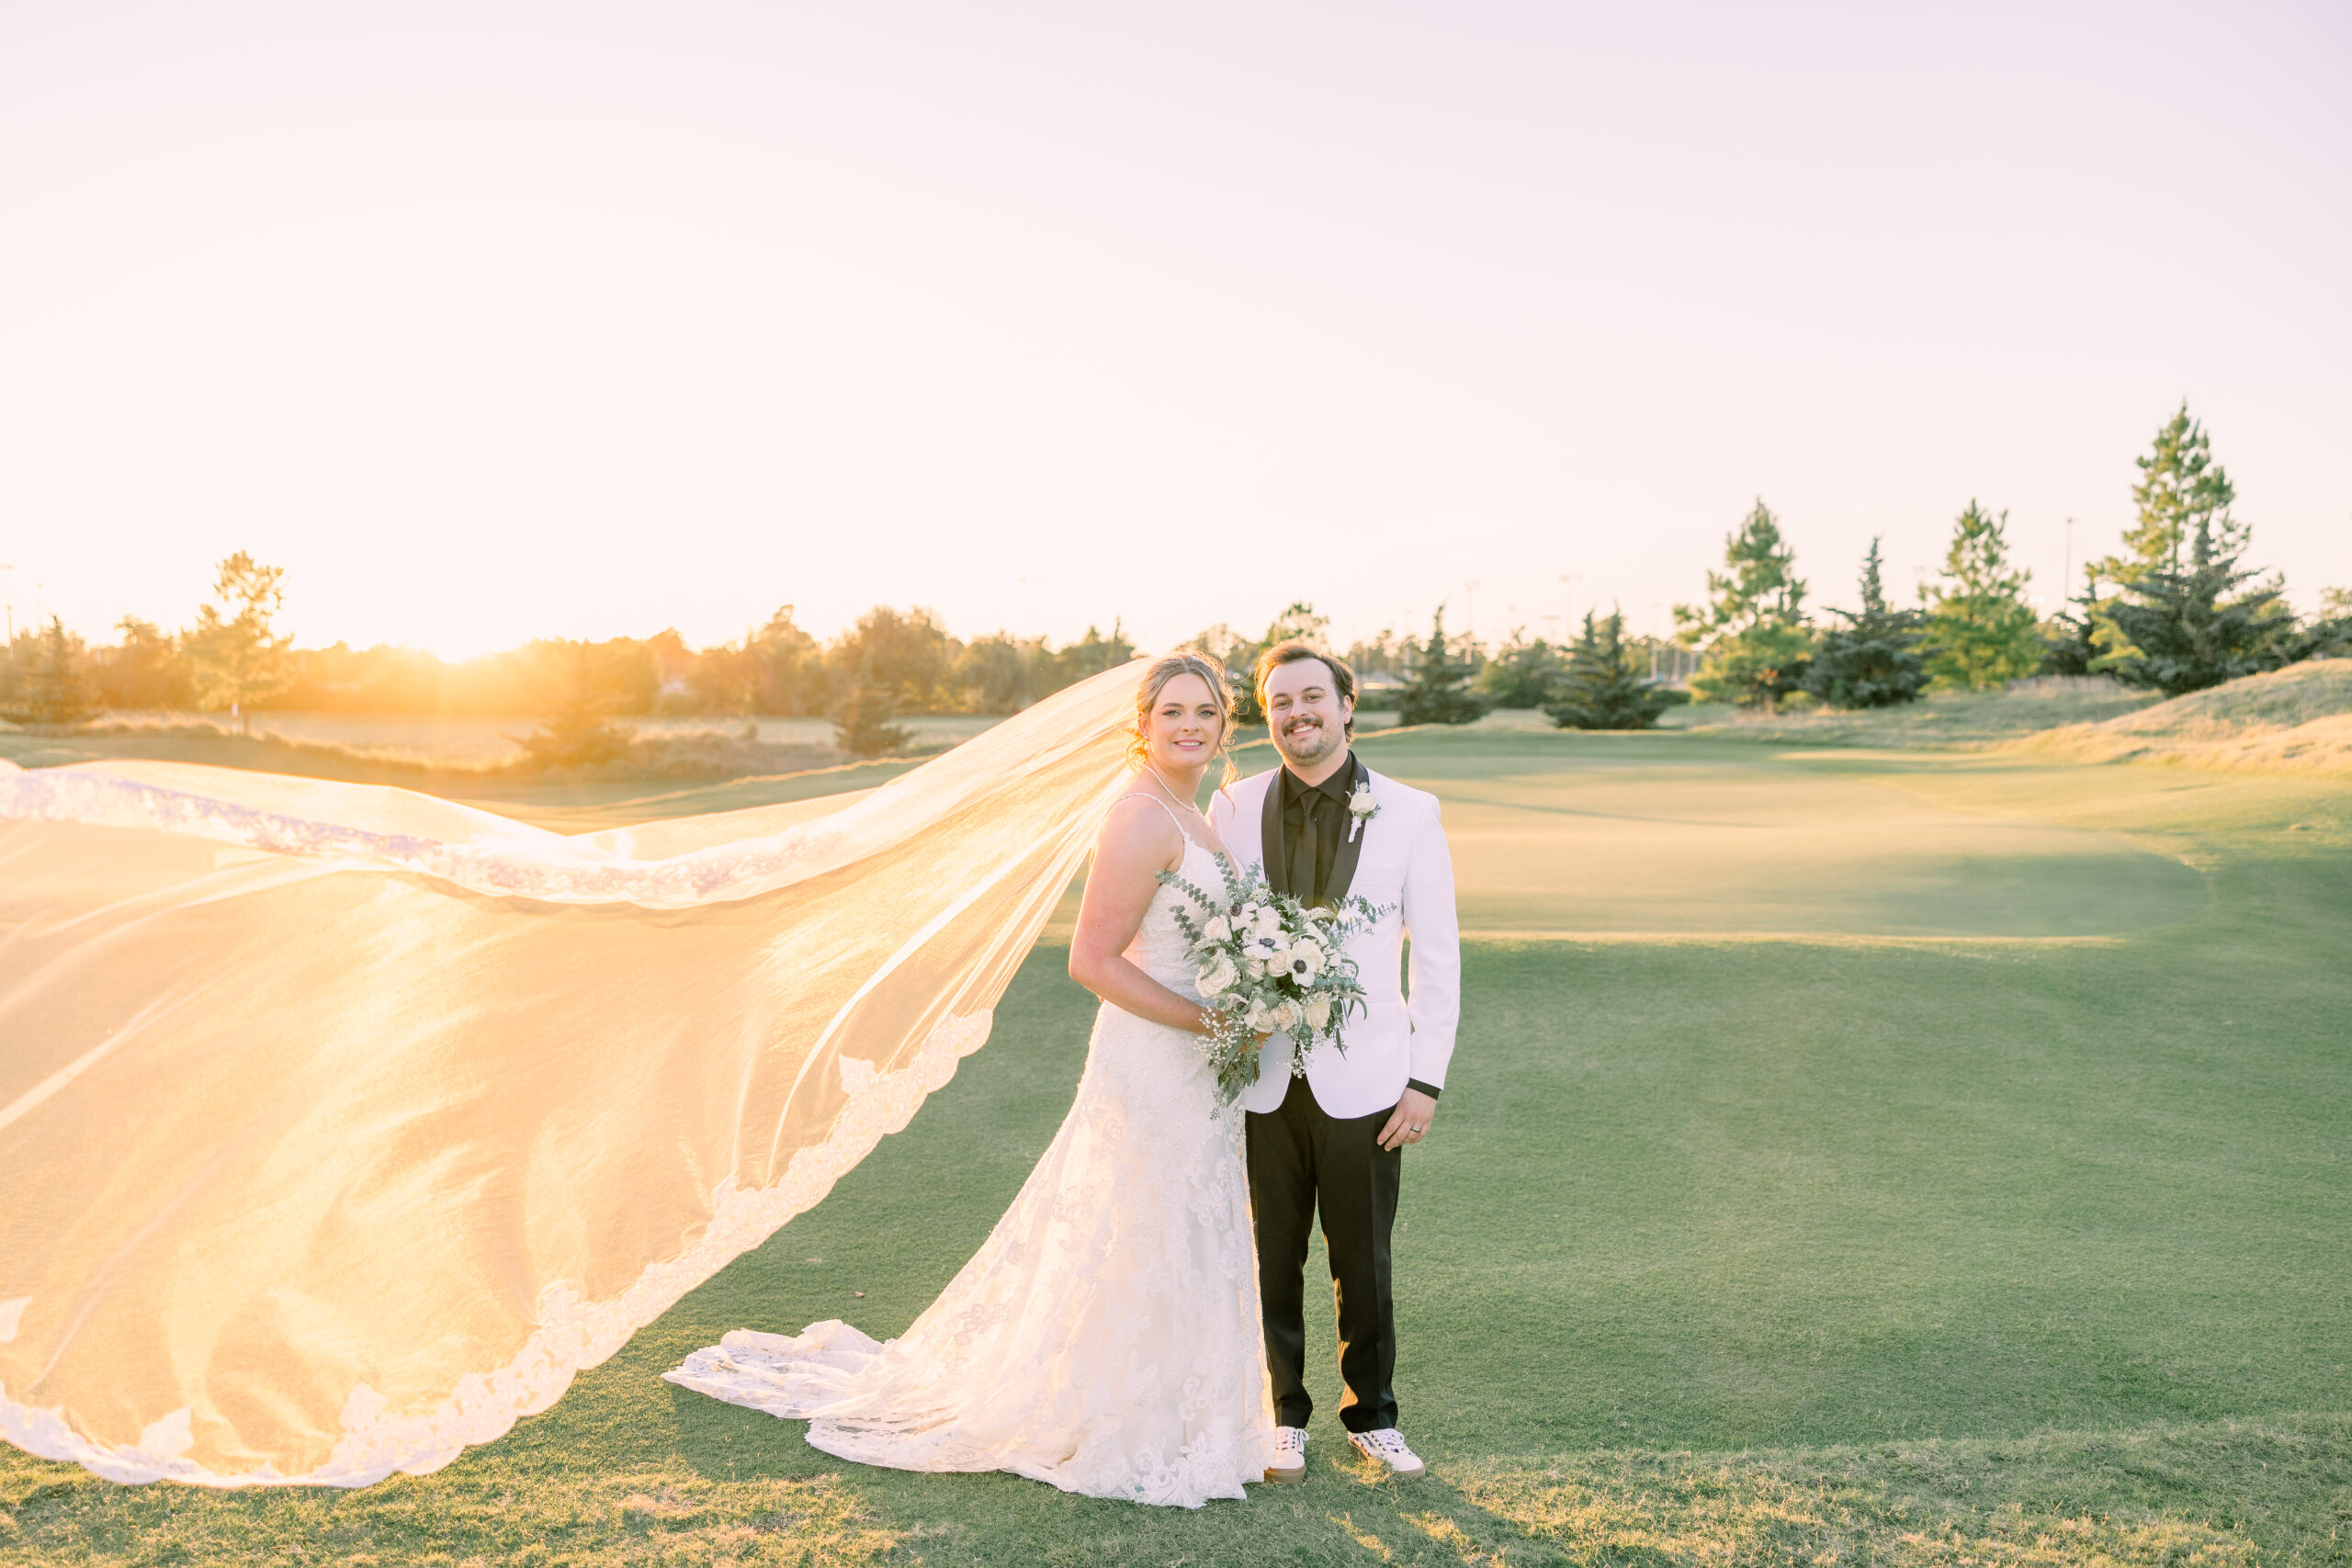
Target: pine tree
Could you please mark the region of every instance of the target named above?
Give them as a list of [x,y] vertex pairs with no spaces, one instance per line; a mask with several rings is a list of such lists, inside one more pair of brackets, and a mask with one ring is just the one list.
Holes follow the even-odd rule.
[[1471,723],[1484,715],[1487,705],[1467,687],[1474,667],[1465,661],[1455,659],[1442,627],[1442,605],[1434,615],[1431,636],[1419,649],[1408,682],[1399,697],[1399,720],[1404,725],[1437,724],[1458,725]]
[[874,682],[855,681],[834,709],[836,749],[854,757],[874,757],[904,750],[913,741],[912,732],[890,723],[897,716],[897,707],[888,689]]
[[2043,653],[2041,673],[2079,676],[2091,674],[2102,651],[2097,639],[2106,602],[2098,595],[2099,578],[2097,563],[2086,564],[2082,594],[2068,602],[2069,608],[2051,616],[2041,627]]
[[218,603],[200,606],[198,626],[182,638],[192,665],[198,705],[210,709],[235,708],[249,731],[251,704],[291,686],[295,676],[289,639],[274,631],[271,620],[283,606],[282,569],[262,565],[242,550],[219,563],[214,592]]
[[1684,642],[1702,650],[1701,666],[1690,683],[1693,694],[1702,699],[1770,709],[1779,699],[1800,688],[1813,638],[1802,607],[1806,585],[1793,575],[1793,553],[1783,541],[1773,514],[1759,498],[1742,526],[1725,538],[1725,572],[1708,574],[1709,603],[1702,606],[1678,605],[1673,613]]
[[83,647],[80,639],[66,631],[60,617],[52,616],[37,641],[37,650],[2,716],[17,723],[62,726],[76,724],[95,711],[82,671]]
[[1495,708],[1541,708],[1550,701],[1565,668],[1559,650],[1543,638],[1526,639],[1522,630],[1514,629],[1503,646],[1480,666],[1473,681],[1473,691]]
[[1556,697],[1544,707],[1556,727],[1592,730],[1637,730],[1653,728],[1668,701],[1645,677],[1634,654],[1623,641],[1623,612],[1612,609],[1611,616],[1597,621],[1591,611],[1584,618],[1582,632],[1571,648],[1567,669],[1556,684]]
[[1874,536],[1864,560],[1860,583],[1860,611],[1832,610],[1848,624],[1822,632],[1804,679],[1804,689],[1832,706],[1849,709],[1886,706],[1916,700],[1928,682],[1919,648],[1922,616],[1917,610],[1891,608],[1883,593],[1881,540]]
[[2132,491],[2137,522],[2123,540],[2130,555],[2098,563],[2098,576],[2114,582],[2138,571],[2158,568],[2177,572],[2184,565],[2184,551],[2201,527],[2210,530],[2211,547],[2217,555],[2241,555],[2250,543],[2245,530],[2228,516],[2235,491],[2224,469],[2213,461],[2210,440],[2199,423],[2190,418],[2185,399],[2176,414],[2158,431],[2148,455],[2134,460],[2143,476]]
[[1944,584],[1928,588],[1929,608],[1922,643],[1931,681],[1940,690],[1980,690],[2035,672],[2042,660],[2037,618],[2023,592],[2030,573],[2009,566],[2005,534],[2006,513],[1989,514],[1973,499],[1956,522],[1943,568]]
[[598,685],[587,642],[572,644],[568,678],[547,702],[548,716],[529,736],[506,738],[522,747],[535,768],[589,767],[620,760],[628,754],[631,735],[608,722],[613,701]]
[[2282,598],[2283,585],[2276,578],[2239,592],[2258,573],[2239,567],[2240,550],[2222,548],[2223,542],[2244,538],[2242,529],[2217,539],[2224,525],[2213,516],[2196,519],[2184,568],[2146,567],[2124,578],[2122,591],[2107,607],[2101,636],[2109,649],[2097,665],[2130,684],[2154,688],[2170,696],[2204,689],[2241,676],[2282,667],[2319,652],[2331,640],[2335,626],[2324,621],[2301,627]]

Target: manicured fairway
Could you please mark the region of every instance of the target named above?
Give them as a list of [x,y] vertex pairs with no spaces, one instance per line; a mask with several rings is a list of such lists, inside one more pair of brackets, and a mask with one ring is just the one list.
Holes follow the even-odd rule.
[[[984,1235],[1051,1134],[1074,1088],[1091,1006],[1041,948],[1005,998],[991,1043],[818,1208],[691,1297],[545,1415],[435,1475],[339,1496],[119,1488],[8,1452],[0,1461],[0,1562],[1239,1563],[2352,1562],[2352,785],[2335,781],[1910,753],[1800,752],[1708,738],[1412,733],[1366,742],[1372,764],[1446,796],[1468,928],[1464,1039],[1430,1143],[1408,1156],[1397,1258],[1403,1420],[1434,1471],[1419,1487],[1374,1482],[1318,1411],[1307,1483],[1188,1515],[1076,1499],[1010,1477],[918,1477],[844,1466],[803,1446],[798,1427],[669,1388],[655,1374],[726,1329],[844,1316],[880,1335],[904,1327]],[[1337,1400],[1326,1324],[1320,1388]]]

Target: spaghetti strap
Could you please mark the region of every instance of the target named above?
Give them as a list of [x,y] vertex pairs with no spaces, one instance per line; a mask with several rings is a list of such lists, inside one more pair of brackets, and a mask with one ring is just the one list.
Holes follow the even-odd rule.
[[1169,804],[1156,795],[1147,792],[1129,792],[1115,798],[1141,798],[1152,801],[1162,808],[1170,818],[1188,844],[1195,841],[1193,836],[1184,827],[1182,820]]

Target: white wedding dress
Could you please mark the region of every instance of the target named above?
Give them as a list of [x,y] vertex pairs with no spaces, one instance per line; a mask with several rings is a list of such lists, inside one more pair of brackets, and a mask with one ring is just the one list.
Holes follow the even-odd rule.
[[[1073,1493],[1193,1508],[1262,1479],[1272,1433],[1238,1108],[1222,1104],[1192,1036],[1103,1003],[1073,1106],[1048,1148],[985,1244],[904,1335],[882,1345],[836,1319],[812,1325],[797,1337],[740,1330],[691,1357],[667,1379],[731,1403],[810,1422],[806,1439],[820,1450],[863,1463],[928,1472],[1011,1471]],[[1154,895],[1126,956],[1163,986],[1195,997],[1175,911],[1183,897],[1165,885]],[[1216,885],[1216,857],[1187,835],[1182,874],[1199,886]]]
[[[0,769],[0,1439],[119,1482],[354,1487],[438,1468],[550,1404],[683,1296],[815,1204],[988,1041],[994,1009],[1126,784],[1138,662],[1083,681],[876,788],[569,836],[408,790],[151,761]],[[903,1380],[861,1382],[888,1420],[836,1421],[845,1441],[891,1430],[902,1450],[1171,1501],[1238,1491],[1261,1426],[1257,1319],[1231,1111],[1220,1116],[1182,1037],[1107,1011],[1078,1110],[1005,1230],[896,1361]],[[1163,899],[1136,949],[1164,980],[1182,969]]]

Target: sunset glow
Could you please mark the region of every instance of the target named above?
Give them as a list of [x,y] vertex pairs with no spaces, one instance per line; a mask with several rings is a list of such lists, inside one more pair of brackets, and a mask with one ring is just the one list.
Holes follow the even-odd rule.
[[1311,598],[1346,636],[1422,618],[1442,599],[1486,636],[1614,598],[1639,631],[1701,590],[1704,565],[1758,493],[1783,517],[1817,596],[1838,602],[1872,533],[1905,593],[1972,496],[2000,509],[2046,603],[2066,558],[2109,547],[2129,515],[2132,457],[2186,395],[2235,477],[2260,563],[2285,568],[2296,600],[2351,581],[2352,310],[2340,285],[2352,250],[2352,22],[2339,6],[2258,7],[2214,37],[2193,12],[1983,7],[1899,20],[1869,7],[1654,9],[1607,17],[1534,6],[1182,9],[239,6],[17,8],[0,28],[0,547],[19,625],[37,601],[93,637],[127,612],[181,626],[235,548],[288,568],[287,623],[303,641],[410,642],[458,657],[546,635],[735,637],[786,602],[821,634],[877,602],[933,604],[954,628],[1071,635],[1118,615],[1147,647]]

